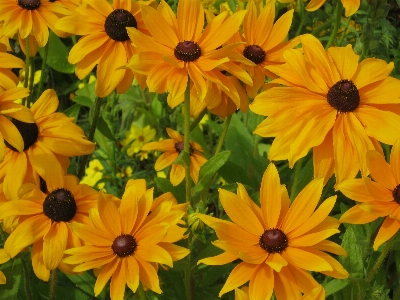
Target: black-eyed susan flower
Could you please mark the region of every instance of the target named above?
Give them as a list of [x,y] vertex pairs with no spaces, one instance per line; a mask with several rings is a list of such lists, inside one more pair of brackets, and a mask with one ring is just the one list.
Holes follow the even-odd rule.
[[169,250],[163,244],[170,227],[176,225],[185,213],[179,210],[169,210],[171,206],[168,202],[151,211],[153,200],[153,190],[144,190],[142,181],[131,181],[125,191],[118,207],[115,201],[110,200],[110,195],[99,194],[98,201],[98,208],[90,211],[90,224],[73,223],[73,232],[85,242],[85,246],[65,251],[70,256],[63,260],[67,263],[78,264],[73,270],[77,272],[102,267],[94,287],[94,292],[96,296],[101,292],[111,277],[110,292],[111,299],[123,299],[126,284],[132,291],[136,292],[140,281],[145,287],[157,293],[161,292],[155,264],[162,264],[172,267],[174,259]]
[[[184,145],[183,136],[173,129],[167,128],[167,132],[171,139],[167,139],[159,142],[152,142],[145,144],[142,148],[142,150],[147,151],[154,150],[164,152],[157,160],[155,164],[155,170],[160,171],[172,164],[170,174],[170,182],[175,186],[182,182],[185,177],[185,169],[183,165],[173,163],[178,156],[184,149]],[[203,150],[197,142],[190,141],[189,153],[190,155],[190,175],[194,182],[197,183],[199,175],[200,168],[207,160],[202,154]]]
[[44,281],[48,281],[50,275],[50,271],[56,268],[60,268],[64,273],[72,273],[73,266],[65,264],[61,261],[64,256],[64,249],[81,246],[81,241],[74,235],[70,229],[70,222],[76,222],[83,223],[88,221],[88,213],[90,209],[96,206],[97,200],[97,192],[88,186],[78,184],[78,179],[75,176],[69,175],[58,178],[51,188],[45,184],[39,186],[29,183],[23,185],[20,189],[20,199],[7,202],[0,207],[0,219],[4,219],[11,216],[19,217],[19,224],[7,239],[4,245],[5,251],[12,259],[25,248],[32,245],[32,263],[33,269],[37,277]]
[[[59,102],[56,94],[54,90],[49,89],[44,92],[28,111],[33,118],[32,123],[27,123],[27,120],[21,121],[13,116],[19,114],[19,110],[11,115],[12,121],[7,120],[11,125],[13,124],[22,136],[23,144],[21,151],[17,151],[18,148],[14,147],[12,143],[7,144],[4,161],[0,165],[0,180],[3,180],[3,189],[5,196],[10,200],[18,199],[18,190],[23,183],[33,183],[40,185],[40,176],[45,181],[51,190],[57,186],[56,183],[60,182],[69,164],[69,157],[89,154],[94,150],[95,144],[87,140],[81,128],[73,123],[73,119],[69,118],[62,113],[56,112]],[[21,88],[17,88],[20,92],[12,97],[16,99],[28,96],[29,90]],[[0,95],[0,102],[2,95],[10,94],[12,89]]]
[[[156,10],[150,7],[142,7],[143,20],[152,37],[150,37],[132,28],[127,29],[133,44],[137,47],[138,53],[133,56],[127,66],[134,71],[148,76],[146,81],[149,90],[158,93],[169,92],[167,102],[172,108],[184,101],[184,94],[188,81],[188,76],[193,84],[200,100],[204,100],[207,90],[206,79],[216,83],[229,92],[229,90],[223,81],[227,81],[218,69],[223,63],[229,61],[229,55],[237,45],[222,46],[228,41],[239,28],[246,11],[241,11],[230,16],[227,11],[223,12],[208,23],[204,30],[204,12],[200,0],[180,0],[178,4],[176,17],[169,5],[163,0]],[[239,102],[237,98],[235,102]]]
[[[360,5],[360,0],[339,0],[343,3],[342,4],[345,9],[345,16],[348,17],[354,14],[359,9]],[[306,10],[311,11],[315,11],[321,7],[326,1],[327,0],[310,0],[310,1],[306,7]]]
[[203,259],[198,262],[210,265],[222,265],[238,259],[242,260],[232,271],[220,292],[220,296],[250,281],[249,288],[249,299],[256,300],[269,300],[274,292],[277,300],[298,299],[301,292],[305,294],[318,287],[318,283],[307,271],[319,272],[337,278],[348,278],[348,273],[337,261],[325,252],[342,255],[346,254],[344,248],[326,239],[338,232],[339,221],[329,216],[336,200],[336,196],[329,197],[316,210],[323,188],[323,179],[313,179],[299,194],[291,204],[285,185],[281,186],[278,172],[275,165],[271,163],[265,172],[262,181],[260,192],[261,207],[255,204],[248,195],[243,185],[239,184],[237,195],[223,189],[219,190],[221,204],[232,222],[219,219],[206,215],[198,215],[206,224],[214,229],[219,239],[212,244],[225,251],[217,256]]
[[368,149],[382,151],[378,141],[392,145],[400,135],[400,117],[397,112],[400,106],[400,80],[389,76],[394,66],[393,62],[387,63],[381,59],[369,58],[358,64],[359,56],[355,54],[350,45],[346,47],[331,47],[326,51],[315,37],[306,34],[300,37],[303,47],[303,54],[297,50],[287,50],[284,55],[286,64],[266,67],[281,78],[271,81],[286,87],[273,87],[257,96],[249,108],[254,112],[268,117],[253,132],[264,137],[275,137],[268,154],[270,160],[281,160],[288,159],[290,167],[313,148],[314,177],[324,177],[326,181],[335,173],[337,183],[354,178],[360,170],[366,177],[368,173],[365,157]]
[[[126,64],[135,52],[126,30],[126,27],[134,27],[141,31],[145,30],[141,15],[139,3],[128,0],[114,1],[112,5],[106,0],[94,1],[96,0],[87,0],[85,5],[80,6],[73,11],[71,16],[64,17],[57,22],[56,27],[66,32],[83,36],[79,40],[77,44],[73,46],[69,54],[68,61],[72,64],[76,64],[75,72],[79,79],[83,79],[97,66],[96,76],[97,80],[95,88],[96,95],[100,97],[105,97],[116,89],[117,93],[123,93],[127,91],[131,85],[134,77],[134,73],[128,69],[118,69]],[[135,74],[136,78],[144,89],[144,79],[143,75]]]
[[253,63],[253,65],[245,64],[240,64],[250,75],[253,81],[252,85],[246,83],[246,90],[250,98],[254,98],[264,83],[266,76],[275,78],[276,76],[267,69],[265,69],[266,66],[280,64],[284,63],[283,54],[285,50],[293,48],[299,43],[299,39],[294,39],[285,43],[292,21],[293,15],[293,9],[283,14],[274,24],[275,12],[275,1],[267,1],[266,5],[260,10],[258,10],[254,1],[249,1],[247,7],[247,12],[243,22],[244,35],[238,32],[231,41],[242,42],[236,49],[246,58]]
[[42,0],[2,0],[2,3],[0,7],[0,21],[4,21],[3,28],[4,35],[5,35],[11,38],[18,32],[20,39],[26,39],[31,34],[32,34],[40,47],[44,47],[47,43],[49,35],[49,28],[57,34],[58,30],[54,27],[59,18],[59,15],[68,15],[69,11],[60,3],[58,1]]
[[400,140],[397,140],[392,148],[390,158],[390,165],[386,162],[384,156],[376,151],[368,151],[366,158],[368,168],[373,181],[369,178],[347,180],[337,186],[337,190],[339,190],[347,197],[358,202],[358,204],[351,208],[343,214],[340,220],[341,222],[355,224],[365,224],[373,221],[381,217],[385,218],[374,241],[373,247],[376,251],[379,246],[388,240],[400,230],[400,172],[399,168],[400,162]]

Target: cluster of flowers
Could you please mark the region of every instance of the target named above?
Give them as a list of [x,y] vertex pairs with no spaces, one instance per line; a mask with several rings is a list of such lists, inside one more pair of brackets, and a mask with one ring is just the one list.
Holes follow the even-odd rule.
[[[346,255],[344,248],[326,239],[338,232],[340,222],[329,216],[337,196],[329,197],[317,208],[324,184],[335,174],[336,188],[355,201],[362,202],[343,214],[341,221],[362,224],[382,217],[386,218],[375,240],[375,250],[400,229],[399,205],[400,201],[400,131],[400,81],[389,76],[395,65],[371,57],[361,62],[351,46],[324,49],[319,40],[309,34],[285,41],[294,16],[292,9],[275,21],[275,1],[269,1],[264,5],[250,1],[245,9],[232,13],[225,11],[216,16],[204,9],[198,0],[179,0],[176,14],[166,2],[116,0],[111,4],[105,0],[62,0],[55,2],[47,0],[4,0],[0,8],[1,31],[11,38],[17,33],[23,51],[32,56],[47,43],[50,29],[62,37],[71,34],[82,36],[69,53],[69,62],[75,65],[78,78],[85,78],[97,65],[95,93],[99,97],[107,97],[111,92],[124,93],[129,89],[134,77],[140,86],[158,94],[168,92],[167,103],[173,108],[182,103],[186,95],[190,95],[190,108],[193,118],[206,108],[220,117],[230,116],[238,109],[245,112],[249,107],[254,113],[268,117],[253,132],[263,137],[275,137],[267,157],[272,161],[288,159],[290,167],[313,149],[314,178],[292,203],[273,163],[265,171],[260,192],[261,206],[254,204],[242,184],[238,184],[237,194],[220,189],[220,202],[232,222],[200,214],[199,218],[216,231],[219,240],[213,243],[224,253],[198,262],[211,265],[221,265],[240,259],[221,291],[220,295],[235,289],[238,299],[270,299],[273,291],[278,299],[322,299],[325,291],[307,271],[316,271],[335,278],[348,278],[348,272],[329,254]],[[180,226],[188,204],[178,205],[172,194],[165,194],[153,201],[153,193],[142,179],[129,181],[121,200],[78,183],[77,177],[65,174],[70,157],[90,154],[95,147],[71,119],[57,112],[58,100],[54,90],[46,90],[29,109],[14,101],[29,95],[29,89],[16,87],[17,79],[10,69],[25,67],[22,61],[7,53],[5,45],[0,47],[0,173],[1,187],[0,218],[9,236],[0,254],[0,264],[14,257],[30,245],[34,272],[42,280],[48,280],[50,271],[59,268],[66,273],[71,274],[101,267],[94,290],[98,295],[111,277],[111,298],[122,300],[126,284],[135,292],[140,282],[147,288],[161,294],[157,273],[158,264],[169,266],[189,253],[188,249],[172,244],[184,238],[186,229]],[[156,163],[155,169],[163,169],[175,160],[184,147],[183,136],[168,128],[171,139],[147,144],[141,149],[164,151]],[[200,166],[206,162],[199,145],[191,141],[189,152],[191,159],[191,178],[197,183]],[[172,164],[170,181],[175,185],[183,181],[185,170],[180,164]],[[381,143],[393,145],[390,166],[385,162]],[[358,9],[358,1],[344,1],[347,17]],[[311,10],[319,8],[324,1],[312,1],[307,6]],[[250,281],[249,288],[236,289]],[[360,170],[363,179],[354,179]],[[265,84],[265,75],[273,80]],[[255,99],[249,106],[249,97]]]

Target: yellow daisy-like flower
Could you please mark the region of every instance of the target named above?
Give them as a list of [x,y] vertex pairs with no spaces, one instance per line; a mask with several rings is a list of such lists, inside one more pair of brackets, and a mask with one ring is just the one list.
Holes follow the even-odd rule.
[[134,182],[126,188],[118,209],[109,196],[100,193],[98,197],[98,209],[90,210],[90,221],[89,225],[74,223],[73,232],[85,241],[85,246],[68,250],[64,253],[71,255],[63,261],[72,264],[80,264],[73,269],[77,272],[102,267],[94,287],[94,292],[97,297],[111,277],[110,292],[111,299],[123,299],[126,285],[135,293],[140,281],[147,288],[157,293],[161,293],[159,281],[154,263],[159,263],[172,267],[173,258],[167,248],[160,245],[165,238],[170,227],[177,224],[184,214],[182,211],[172,211],[163,206],[159,210],[151,211],[153,200],[153,189],[148,190],[142,195],[142,186]]
[[[342,4],[345,9],[345,16],[348,17],[354,14],[359,9],[360,5],[360,0],[339,0],[343,3]],[[321,7],[326,1],[327,0],[311,0],[306,7],[306,10],[311,11],[315,11]]]
[[70,230],[71,222],[88,222],[88,213],[90,209],[96,206],[97,192],[88,186],[78,184],[78,179],[74,176],[69,175],[61,177],[53,189],[48,189],[45,183],[41,186],[37,186],[29,183],[22,186],[20,190],[20,199],[7,202],[0,207],[0,220],[12,216],[19,217],[19,224],[6,240],[4,247],[5,251],[12,259],[25,248],[32,245],[32,263],[33,269],[37,277],[44,281],[48,281],[50,275],[50,271],[58,267],[65,273],[72,273],[72,267],[61,262],[64,256],[64,250],[69,248],[81,246],[81,242]]
[[[302,296],[297,298],[297,299],[302,300],[324,300],[326,299],[325,294],[326,294],[324,289],[321,284],[319,286],[315,288],[310,292]],[[249,288],[246,286],[240,289],[235,289],[235,300],[250,300],[249,295]]]
[[133,156],[134,154],[139,152],[143,145],[149,142],[154,138],[156,134],[156,130],[152,128],[148,125],[143,128],[138,127],[134,124],[132,124],[130,130],[127,131],[125,139],[120,143],[125,147],[129,145],[127,152],[128,156]]
[[[167,139],[159,142],[151,142],[143,146],[142,150],[146,151],[155,150],[164,152],[157,160],[155,164],[155,170],[160,171],[172,164],[170,175],[170,182],[175,186],[181,183],[185,177],[185,169],[183,165],[173,163],[181,152],[184,150],[183,136],[173,129],[167,128],[167,132],[171,139]],[[190,155],[190,175],[194,182],[197,183],[199,175],[200,168],[207,160],[202,154],[203,150],[198,143],[191,141],[189,153]]]
[[0,44],[0,91],[8,90],[16,87],[18,83],[18,78],[12,71],[13,68],[18,68],[25,69],[25,63],[20,59],[11,54],[7,53],[7,49],[6,45]]
[[18,32],[20,39],[26,39],[31,34],[34,36],[39,46],[44,47],[47,43],[49,35],[49,28],[57,34],[58,32],[54,25],[58,20],[60,15],[68,15],[70,12],[60,3],[48,0],[2,0],[2,3],[0,7],[0,21],[4,21],[3,28],[4,35],[5,35],[11,38]]
[[326,239],[334,234],[338,233],[339,221],[329,216],[336,200],[336,196],[329,197],[316,210],[323,188],[323,179],[313,179],[299,194],[291,204],[285,185],[281,186],[278,172],[275,165],[271,163],[265,172],[262,181],[260,192],[261,207],[255,204],[250,198],[242,184],[238,184],[238,195],[222,189],[219,190],[221,204],[232,222],[219,219],[206,215],[199,215],[202,221],[215,230],[218,238],[213,244],[226,252],[214,257],[203,259],[198,262],[210,265],[223,265],[238,259],[243,260],[232,271],[220,292],[220,296],[250,281],[249,288],[249,298],[253,300],[269,300],[274,292],[277,300],[300,299],[300,293],[308,293],[319,285],[307,271],[319,272],[337,278],[347,278],[349,274],[337,261],[325,252],[341,255],[346,255],[345,250],[340,246]]
[[247,6],[247,12],[244,21],[244,35],[237,33],[232,40],[244,43],[238,46],[236,50],[240,52],[246,58],[254,65],[242,64],[242,66],[250,75],[253,80],[253,85],[246,84],[246,90],[250,98],[254,98],[264,83],[266,75],[275,78],[274,74],[265,68],[266,66],[280,64],[284,63],[283,54],[285,50],[293,48],[299,43],[298,39],[294,39],[288,42],[284,42],[291,25],[293,16],[293,9],[282,15],[274,24],[275,12],[275,1],[268,1],[264,7],[258,12],[256,5],[254,1],[250,1]]
[[100,161],[98,159],[94,159],[89,162],[89,166],[85,169],[85,175],[80,182],[82,184],[86,184],[92,187],[96,187],[97,189],[105,191],[104,188],[105,184],[104,182],[98,183],[97,182],[102,179],[104,174],[103,172],[104,168]]
[[126,64],[135,52],[126,30],[126,27],[132,27],[137,28],[142,31],[145,30],[141,17],[140,7],[139,3],[128,0],[115,0],[112,5],[106,0],[85,0],[86,5],[82,5],[73,11],[71,16],[64,17],[57,22],[56,27],[66,32],[83,36],[79,40],[77,44],[73,46],[69,54],[68,61],[72,64],[77,64],[75,72],[79,79],[85,78],[93,69],[97,64],[95,94],[100,97],[107,97],[112,91],[116,89],[118,93],[124,93],[129,89],[135,76],[144,89],[144,77],[138,74],[134,74],[130,69],[118,69]]
[[365,158],[367,150],[375,150],[382,151],[378,141],[392,145],[400,135],[400,116],[396,112],[400,107],[400,80],[389,76],[394,66],[393,62],[388,64],[381,59],[369,58],[358,64],[359,56],[355,54],[350,45],[346,47],[331,47],[326,52],[318,39],[308,34],[300,37],[303,45],[303,54],[297,50],[287,50],[284,55],[287,63],[283,65],[266,67],[282,78],[272,80],[272,83],[281,84],[287,87],[273,87],[260,94],[250,106],[251,111],[269,117],[256,128],[255,133],[264,137],[275,137],[268,154],[270,160],[281,160],[288,159],[291,168],[298,159],[306,155],[313,148],[314,174],[315,178],[324,177],[326,182],[335,173],[337,183],[354,178],[360,170],[366,176],[368,172]]
[[[16,132],[14,138],[18,135],[18,130],[21,136],[22,134],[23,146],[20,153],[17,148],[7,144],[4,161],[0,165],[0,180],[4,180],[3,185],[3,190],[6,197],[10,200],[18,199],[18,190],[23,183],[33,183],[40,185],[40,177],[45,180],[50,190],[55,189],[65,173],[69,163],[69,157],[75,156],[86,155],[94,151],[95,144],[87,140],[81,128],[73,123],[73,119],[69,118],[62,113],[56,112],[59,102],[56,94],[54,90],[49,89],[44,91],[28,112],[33,118],[32,123],[26,123],[26,120],[20,121],[12,115],[12,121],[6,120],[11,124],[16,125]],[[23,98],[29,94],[29,89],[17,88],[20,92],[14,95],[13,99]],[[3,95],[12,91],[12,90],[3,93]],[[0,101],[2,96],[0,93]]]
[[397,140],[392,149],[390,159],[390,164],[387,163],[382,155],[376,151],[368,151],[366,159],[370,175],[374,181],[367,177],[345,181],[337,186],[337,190],[339,190],[347,197],[360,203],[351,208],[343,214],[340,220],[341,222],[355,224],[365,224],[373,221],[381,217],[385,217],[373,244],[374,251],[375,250],[400,230],[400,172],[399,168],[400,164],[400,140]]
[[148,76],[147,83],[149,90],[158,93],[169,92],[167,102],[172,108],[183,102],[185,91],[189,77],[194,86],[200,100],[204,99],[207,91],[206,78],[218,84],[228,92],[227,80],[217,67],[228,61],[229,54],[236,45],[230,45],[219,48],[227,42],[239,28],[246,11],[241,11],[229,16],[229,12],[223,12],[210,21],[204,30],[204,11],[199,0],[179,0],[176,17],[171,8],[165,1],[161,2],[156,10],[150,7],[142,7],[144,22],[152,37],[150,37],[132,28],[128,28],[128,33],[133,43],[137,47],[138,53],[133,56],[127,66],[134,71]]

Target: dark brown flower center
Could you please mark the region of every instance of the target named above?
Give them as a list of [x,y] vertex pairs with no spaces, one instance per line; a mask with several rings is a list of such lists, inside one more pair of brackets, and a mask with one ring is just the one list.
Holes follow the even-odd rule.
[[122,234],[115,239],[111,247],[114,253],[118,256],[122,258],[130,255],[133,254],[137,246],[137,245],[136,241],[134,237],[128,234]]
[[[38,126],[34,123],[26,123],[15,119],[11,119],[12,122],[16,127],[20,133],[23,139],[24,143],[24,151],[28,149],[36,142],[39,134]],[[5,145],[10,149],[16,152],[18,152],[19,151],[12,146],[6,141],[5,140]]]
[[283,251],[288,245],[288,241],[286,235],[280,230],[276,228],[274,229],[270,229],[265,231],[260,238],[259,243],[260,247],[265,250],[269,253],[279,253]]
[[175,47],[174,52],[175,57],[180,60],[187,62],[189,62],[197,60],[201,55],[201,50],[198,44],[192,41],[186,41],[182,42],[179,42],[177,46]]
[[261,63],[265,60],[266,54],[265,52],[260,46],[256,45],[248,45],[250,46],[246,46],[243,52],[243,54],[246,58],[250,60],[256,64],[260,64]]
[[18,0],[18,5],[24,9],[29,10],[35,10],[39,8],[41,4],[41,0]]
[[400,184],[398,185],[397,185],[393,191],[392,195],[393,194],[394,201],[398,203],[399,205],[400,203]]
[[76,213],[77,209],[76,203],[74,198],[72,194],[69,190],[62,188],[58,188],[51,192],[45,199],[43,203],[43,211],[46,216],[50,219],[55,222],[67,222],[73,219]]
[[111,13],[107,16],[104,27],[107,34],[111,39],[118,41],[125,41],[130,39],[127,32],[126,27],[132,27],[137,28],[137,22],[135,18],[129,11],[122,9],[116,9]]
[[[175,149],[178,153],[182,153],[180,152],[184,151],[184,142],[182,141],[175,143]],[[189,142],[189,153],[191,156],[194,151],[193,147]]]
[[349,80],[341,80],[332,86],[328,92],[327,96],[327,100],[330,105],[341,113],[345,112],[349,112],[355,110],[358,106],[360,102],[360,98],[359,93],[357,88],[353,82]]

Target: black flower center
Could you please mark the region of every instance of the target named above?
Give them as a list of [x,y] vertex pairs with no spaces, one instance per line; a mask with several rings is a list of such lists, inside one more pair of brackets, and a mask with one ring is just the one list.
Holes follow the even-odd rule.
[[18,5],[24,9],[29,10],[35,10],[39,8],[41,4],[41,0],[18,0]]
[[399,205],[400,203],[400,184],[398,185],[397,185],[393,191],[392,195],[393,194],[394,201],[398,203]]
[[328,92],[327,96],[327,100],[330,105],[341,113],[345,112],[349,112],[355,110],[358,106],[360,102],[360,98],[359,93],[357,88],[353,82],[348,80],[341,80],[332,86]]
[[114,253],[121,258],[124,257],[128,256],[134,253],[135,249],[136,249],[137,245],[136,241],[134,237],[128,234],[122,234],[115,239],[111,247]]
[[[182,141],[175,143],[175,149],[178,153],[182,153],[180,152],[184,151],[184,142]],[[194,151],[193,147],[189,142],[189,154],[191,155]]]
[[198,44],[192,41],[186,41],[182,42],[179,42],[177,46],[176,46],[174,50],[174,54],[176,58],[185,62],[189,62],[197,60],[201,55],[201,50]]
[[[28,149],[36,142],[39,134],[38,126],[34,123],[26,123],[15,119],[11,119],[12,122],[16,127],[20,133],[23,139],[24,143],[24,151]],[[6,141],[5,140],[5,145],[10,149],[16,152],[18,152],[19,151],[12,146]]]
[[243,54],[246,58],[250,60],[256,64],[260,64],[261,63],[265,60],[266,54],[265,52],[260,46],[256,45],[248,45],[250,46],[246,46],[243,52]]
[[265,231],[260,238],[259,243],[260,247],[265,250],[269,253],[279,253],[283,251],[288,245],[288,241],[286,236],[281,230],[274,228],[276,229],[270,229]]
[[43,211],[46,216],[50,219],[55,222],[67,222],[73,219],[76,213],[77,209],[76,203],[74,198],[72,194],[69,190],[62,188],[58,188],[51,192],[45,199],[43,203]]
[[111,39],[118,41],[125,41],[130,39],[127,32],[126,27],[133,27],[137,28],[137,22],[135,18],[129,11],[122,9],[116,9],[111,13],[107,16],[104,27],[107,34]]

